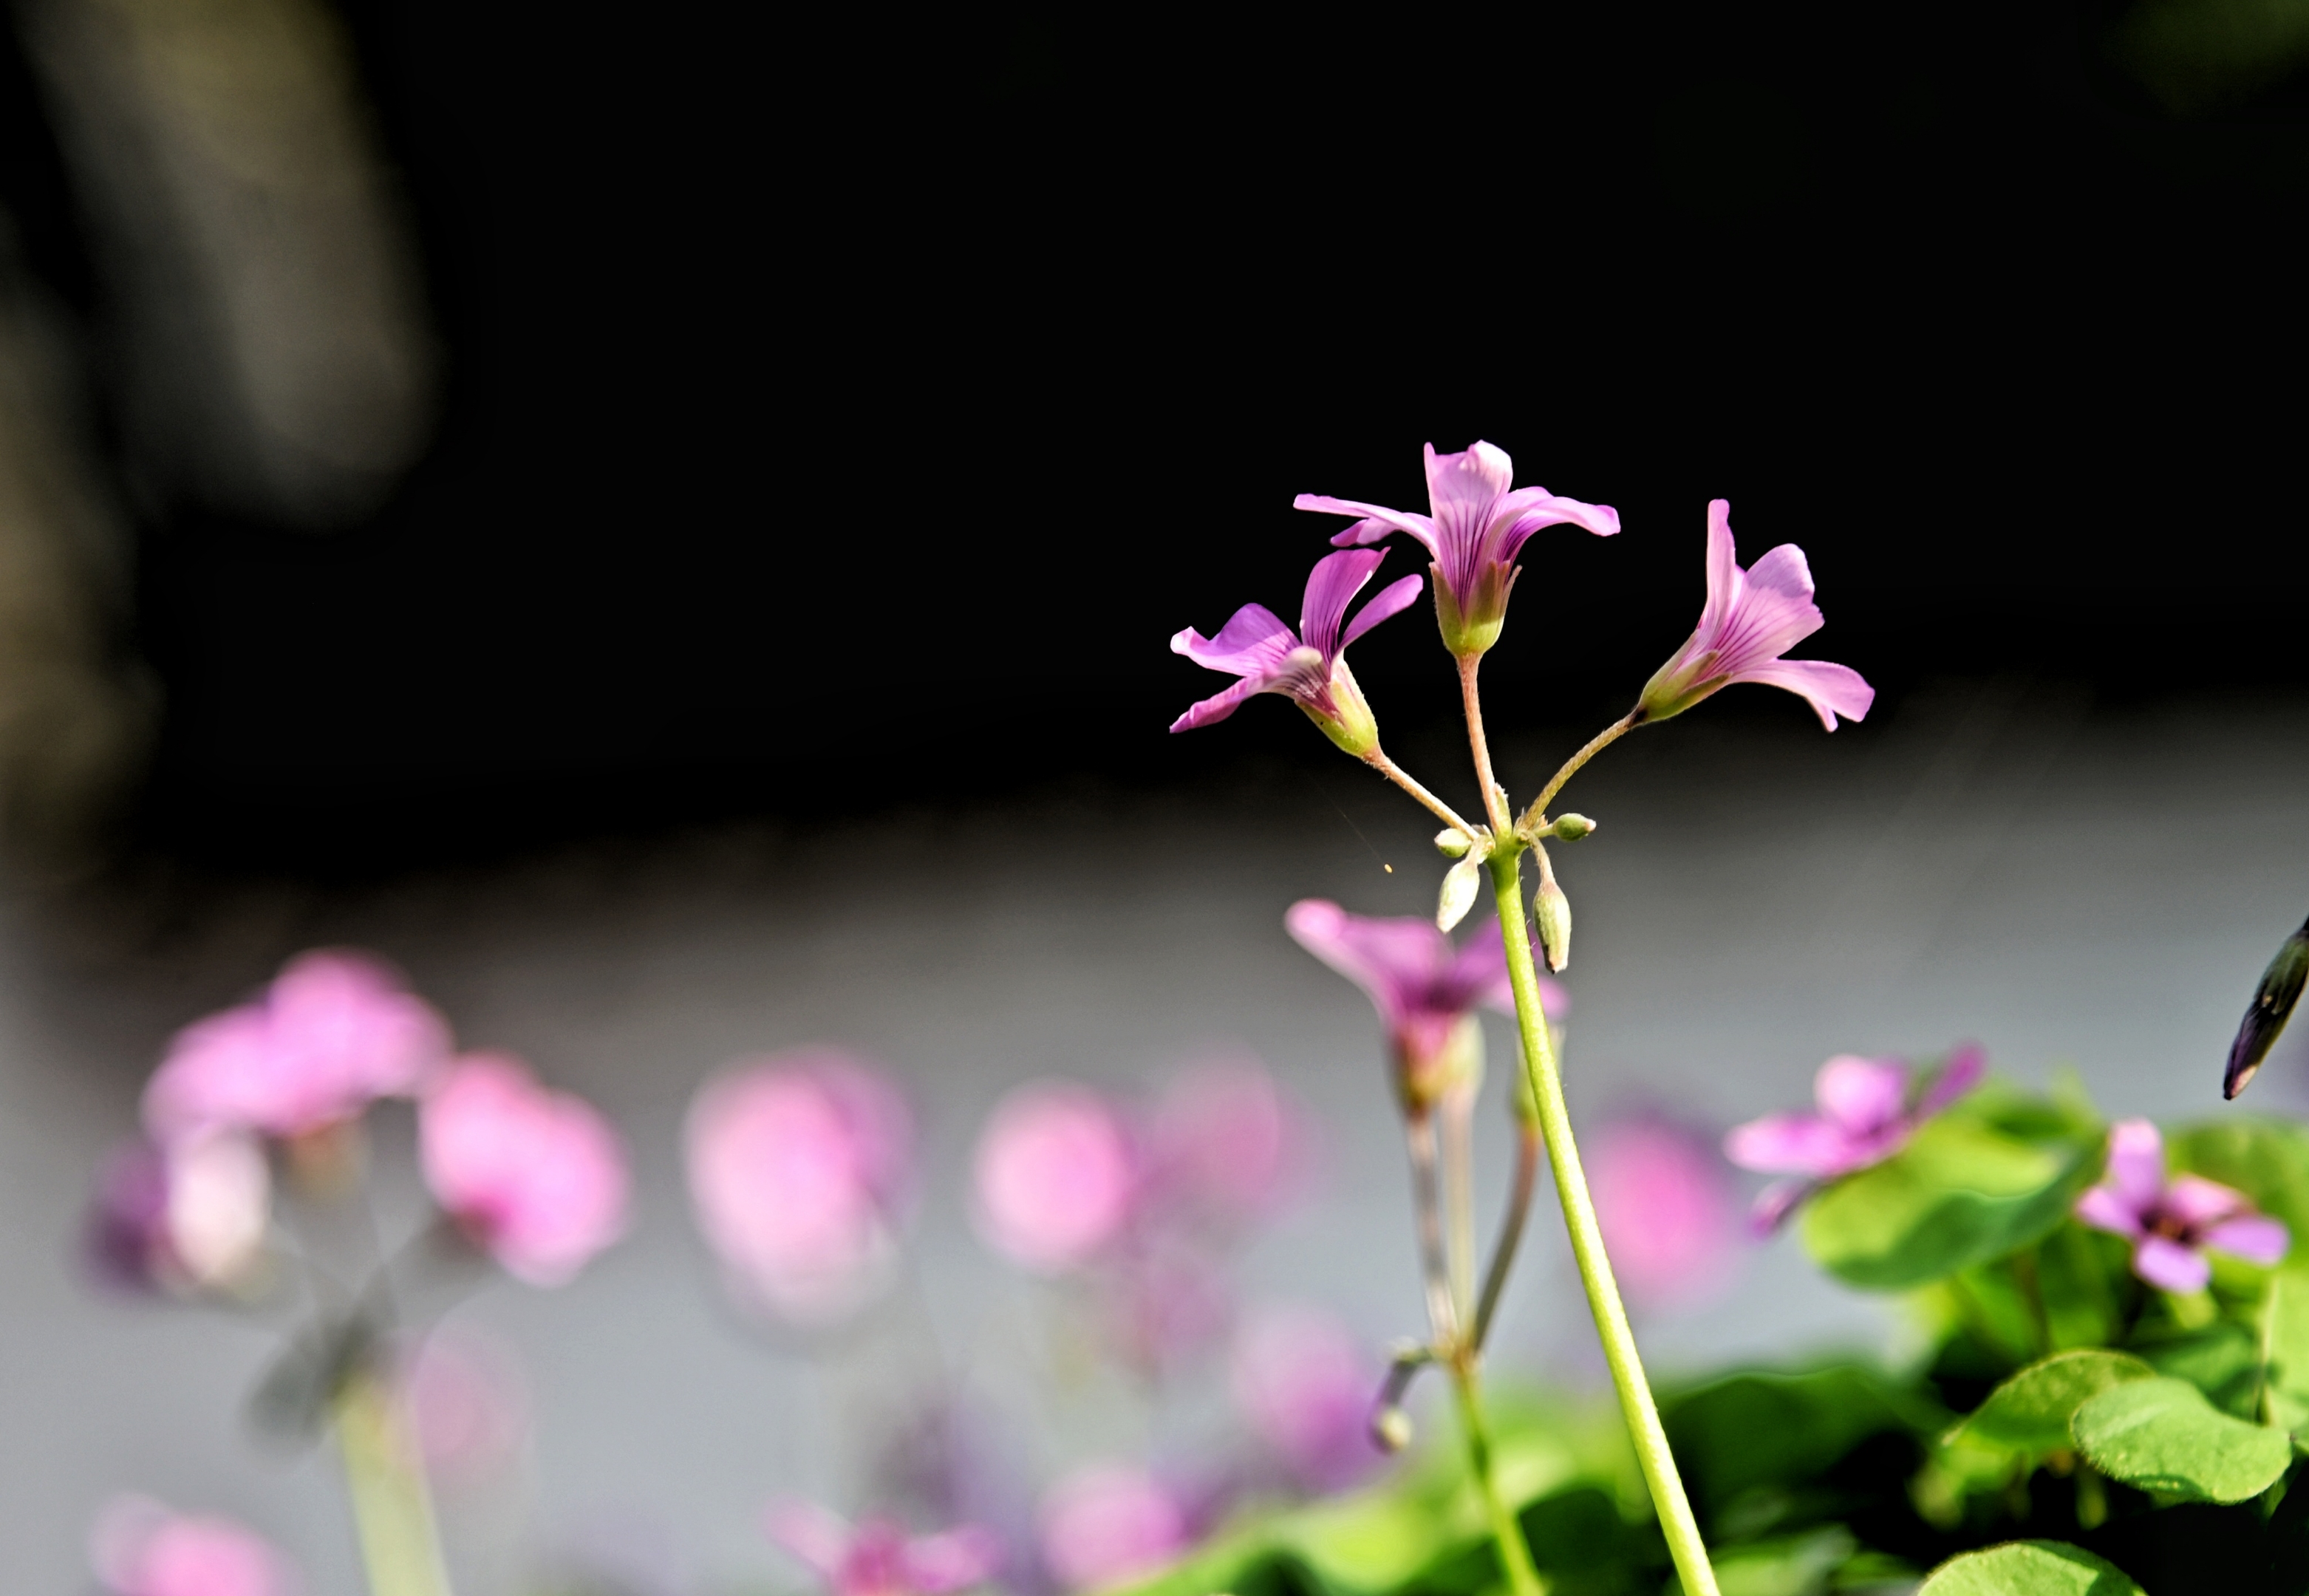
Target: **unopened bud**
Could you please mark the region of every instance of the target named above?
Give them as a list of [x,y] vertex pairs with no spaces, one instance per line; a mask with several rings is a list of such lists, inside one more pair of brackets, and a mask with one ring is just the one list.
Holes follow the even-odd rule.
[[1434,844],[1440,852],[1446,857],[1456,859],[1463,857],[1471,846],[1472,839],[1456,827],[1447,827],[1436,834]]
[[1372,1441],[1380,1449],[1390,1454],[1400,1453],[1410,1445],[1414,1435],[1412,1422],[1407,1413],[1399,1406],[1389,1405],[1377,1410],[1371,1419],[1370,1431]]
[[1472,853],[1454,865],[1447,873],[1440,889],[1437,919],[1438,928],[1449,933],[1464,919],[1474,903],[1480,882],[1483,859]]
[[2224,1077],[2224,1099],[2234,1100],[2252,1079],[2286,1025],[2309,979],[2309,922],[2286,940],[2263,974],[2253,1002],[2246,1013],[2233,1042]]
[[1540,884],[1535,897],[1534,910],[1550,971],[1559,973],[1567,966],[1571,929],[1571,910],[1567,898],[1543,860]]
[[1566,814],[1557,817],[1552,826],[1552,835],[1558,839],[1567,841],[1579,840],[1592,833],[1596,828],[1596,824],[1592,819],[1578,814]]

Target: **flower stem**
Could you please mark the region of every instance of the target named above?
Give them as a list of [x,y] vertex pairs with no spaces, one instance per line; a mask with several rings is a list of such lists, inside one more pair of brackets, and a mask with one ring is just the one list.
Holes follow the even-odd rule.
[[452,1596],[442,1557],[429,1494],[416,1447],[390,1385],[378,1374],[363,1371],[350,1377],[335,1402],[336,1430],[359,1532],[370,1596]]
[[1496,837],[1504,844],[1511,834],[1508,806],[1494,775],[1480,707],[1477,677],[1481,657],[1478,653],[1459,657],[1458,666],[1466,718],[1483,801]]
[[1423,1275],[1433,1341],[1439,1348],[1450,1348],[1457,1343],[1458,1324],[1448,1260],[1438,1166],[1438,1140],[1432,1109],[1421,1109],[1406,1118],[1406,1140],[1412,1167],[1415,1212]]
[[1471,1470],[1512,1596],[1544,1596],[1545,1588],[1540,1582],[1521,1528],[1499,1492],[1494,1474],[1491,1444],[1482,1414],[1478,1378],[1474,1357],[1469,1353],[1452,1359],[1449,1365],[1466,1443]]
[[1535,1190],[1542,1141],[1535,1123],[1519,1120],[1515,1172],[1508,1206],[1483,1284],[1470,1338],[1472,1348],[1479,1352],[1488,1338],[1489,1329],[1520,1244]]
[[1447,1091],[1439,1106],[1441,1134],[1441,1162],[1445,1203],[1449,1281],[1454,1301],[1455,1323],[1464,1333],[1472,1325],[1475,1302],[1474,1272],[1476,1266],[1473,1176],[1473,1117],[1476,1083],[1470,1082]]
[[1543,789],[1539,796],[1526,810],[1518,824],[1526,828],[1535,825],[1544,815],[1547,807],[1572,776],[1600,751],[1641,723],[1632,710],[1628,715],[1605,729],[1568,759]]
[[1579,1160],[1549,1032],[1521,902],[1519,854],[1505,850],[1490,863],[1525,1062],[1538,1120],[1578,1266],[1630,1436],[1686,1596],[1718,1596],[1701,1536],[1675,1465],[1609,1263],[1594,1205]]
[[1365,757],[1365,763],[1395,783],[1446,824],[1471,838],[1476,834],[1476,829],[1415,780],[1394,763],[1383,751],[1375,748]]

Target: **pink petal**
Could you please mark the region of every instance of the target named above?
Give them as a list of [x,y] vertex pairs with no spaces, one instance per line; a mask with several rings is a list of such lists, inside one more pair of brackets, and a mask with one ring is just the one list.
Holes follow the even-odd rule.
[[1431,443],[1424,446],[1424,462],[1432,513],[1439,536],[1445,548],[1467,549],[1490,531],[1495,505],[1512,487],[1512,462],[1507,453],[1480,440],[1464,453],[1439,455]]
[[1340,651],[1380,622],[1405,609],[1416,601],[1424,586],[1424,579],[1417,574],[1403,577],[1384,589],[1362,608],[1346,627],[1336,646]]
[[1919,1100],[1914,1112],[1919,1120],[1935,1115],[1972,1089],[1985,1074],[1985,1050],[1976,1044],[1968,1044],[1955,1050]]
[[1206,639],[1191,627],[1182,630],[1172,637],[1170,649],[1209,669],[1249,677],[1275,671],[1300,640],[1282,620],[1260,604],[1248,604],[1240,608],[1215,638]]
[[2081,1195],[2073,1210],[2075,1216],[2088,1226],[2132,1239],[2138,1239],[2144,1234],[2144,1227],[2140,1212],[2111,1186],[2096,1186]]
[[1365,990],[1390,1030],[1398,1026],[1450,965],[1455,954],[1449,939],[1425,918],[1376,919],[1352,915],[1327,900],[1302,900],[1285,912],[1286,930],[1303,948]]
[[1260,675],[1247,677],[1205,700],[1198,701],[1171,724],[1169,730],[1173,733],[1198,729],[1220,722],[1230,717],[1242,703],[1269,689],[1275,677]]
[[1059,1273],[1087,1264],[1123,1231],[1137,1194],[1138,1170],[1123,1125],[1105,1100],[1088,1087],[1048,1080],[1016,1089],[999,1107],[980,1140],[974,1161],[979,1229],[989,1243],[1025,1269]]
[[1511,562],[1533,533],[1547,526],[1567,523],[1576,525],[1596,536],[1616,536],[1621,527],[1615,509],[1548,494],[1544,488],[1533,487],[1515,491],[1503,499],[1494,513],[1494,527],[1499,531],[1492,555],[1502,562]]
[[1759,1195],[1751,1210],[1749,1224],[1751,1235],[1760,1239],[1768,1238],[1775,1232],[1801,1202],[1819,1188],[1815,1181],[1796,1178],[1774,1183]]
[[2229,1220],[2210,1228],[2202,1238],[2204,1245],[2257,1264],[2272,1266],[2282,1261],[2289,1247],[2289,1232],[2282,1221],[2255,1213]]
[[1841,1172],[1847,1166],[1851,1141],[1842,1130],[1816,1115],[1786,1113],[1769,1116],[1739,1126],[1726,1134],[1724,1144],[1725,1156],[1737,1166],[1763,1173],[1793,1173],[1820,1178]]
[[2153,1235],[2140,1238],[2136,1244],[2132,1264],[2138,1277],[2164,1290],[2180,1294],[2190,1294],[2203,1289],[2210,1278],[2210,1265],[2201,1254],[2167,1238]]
[[1184,1550],[1189,1535],[1187,1516],[1180,1503],[1146,1472],[1125,1464],[1094,1464],[1078,1469],[1058,1482],[1045,1497],[1039,1514],[1043,1558],[1066,1589],[1078,1591],[1101,1588],[1154,1572]]
[[1706,560],[1706,596],[1701,617],[1687,651],[1714,649],[1725,620],[1736,608],[1743,589],[1743,576],[1736,563],[1736,544],[1728,521],[1728,500],[1712,500],[1708,505]]
[[992,1532],[978,1525],[965,1525],[908,1541],[902,1561],[912,1592],[920,1596],[938,1596],[975,1587],[993,1574],[1002,1560],[1002,1544]]
[[2251,1205],[2244,1195],[2229,1187],[2196,1176],[2184,1174],[2174,1178],[2163,1195],[2160,1206],[2165,1213],[2188,1228],[2200,1229],[2250,1210]]
[[1276,1305],[1260,1309],[1237,1334],[1231,1359],[1231,1389],[1236,1405],[1255,1434],[1306,1489],[1336,1489],[1371,1471],[1379,1456],[1368,1436],[1367,1418],[1379,1376],[1346,1327],[1335,1316],[1318,1308]]
[[2107,1180],[2136,1214],[2148,1214],[2161,1201],[2166,1188],[2165,1160],[2160,1134],[2151,1122],[2142,1117],[2116,1122],[2108,1132]]
[[1825,1118],[1853,1138],[1875,1135],[1901,1120],[1905,1112],[1909,1074],[1899,1061],[1838,1054],[1824,1063],[1815,1078],[1815,1099]]
[[1440,548],[1434,522],[1429,516],[1325,496],[1302,494],[1294,497],[1293,507],[1304,511],[1350,515],[1364,519],[1332,539],[1335,546],[1341,547],[1371,543],[1391,531],[1402,531],[1412,535],[1440,558]]
[[629,1183],[622,1144],[607,1120],[580,1099],[540,1088],[522,1061],[504,1054],[475,1054],[460,1060],[419,1107],[419,1163],[434,1197],[506,1270],[532,1285],[562,1284],[622,1232]]
[[853,1536],[852,1528],[842,1518],[817,1504],[790,1497],[774,1501],[765,1510],[764,1527],[771,1539],[817,1573],[829,1576],[838,1575],[847,1560]]
[[1319,560],[1310,572],[1303,593],[1301,638],[1327,660],[1335,659],[1340,648],[1340,634],[1345,610],[1353,597],[1365,585],[1387,556],[1383,549],[1354,548],[1338,551]]
[[1640,1307],[1685,1306],[1715,1294],[1730,1281],[1739,1226],[1728,1177],[1716,1148],[1679,1126],[1654,1117],[1609,1124],[1590,1139],[1589,1174],[1597,1217],[1616,1275],[1629,1294]]
[[[1513,1014],[1514,1001],[1504,947],[1497,920],[1486,920],[1464,939],[1452,959],[1441,986],[1447,995],[1447,1005],[1462,1010],[1483,1005],[1500,1013]],[[1544,975],[1540,978],[1543,1004],[1551,1021],[1560,1022],[1563,1017],[1563,996],[1560,985]]]
[[1812,706],[1828,731],[1836,730],[1839,715],[1854,722],[1863,720],[1872,703],[1873,689],[1851,668],[1823,661],[1773,660],[1734,672],[1727,679],[1780,687],[1803,697]]

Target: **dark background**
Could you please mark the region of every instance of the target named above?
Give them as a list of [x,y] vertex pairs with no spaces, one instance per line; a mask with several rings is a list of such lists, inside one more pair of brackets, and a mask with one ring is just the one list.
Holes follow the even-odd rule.
[[[1487,677],[1500,719],[1572,725],[1615,715],[1697,616],[1705,500],[1729,496],[1745,560],[1786,539],[1809,551],[1829,625],[1800,651],[1855,664],[1892,698],[1936,676],[2009,675],[2127,699],[2299,686],[2303,332],[2309,91],[2299,72],[2206,73],[2155,54],[2125,6],[1862,8],[1864,15],[1529,7],[1518,22],[1408,12],[1264,32],[1160,13],[989,11],[931,23],[781,22],[723,8],[560,14],[551,28],[445,0],[358,0],[348,14],[416,220],[452,375],[437,444],[375,522],[326,538],[162,509],[144,529],[137,641],[169,694],[140,834],[149,849],[229,864],[352,872],[719,816],[985,799],[1081,779],[1134,786],[1198,780],[1241,758],[1329,755],[1279,702],[1188,738],[1163,728],[1221,682],[1163,646],[1256,598],[1294,619],[1304,571],[1338,522],[1289,509],[1301,490],[1423,508],[1419,444],[1500,444],[1526,481],[1621,508],[1625,535],[1540,534]],[[47,132],[7,61],[4,186],[30,255],[101,341],[106,311]],[[1449,672],[1417,612],[1359,643],[1355,663],[1393,743],[1449,713]],[[1727,714],[1803,716],[1793,698],[1731,694]],[[1403,539],[1382,578],[1417,568]]]

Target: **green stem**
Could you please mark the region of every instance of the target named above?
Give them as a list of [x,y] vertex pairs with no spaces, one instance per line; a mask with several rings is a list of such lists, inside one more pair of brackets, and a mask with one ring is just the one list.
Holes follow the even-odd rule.
[[1518,1118],[1516,1168],[1507,1209],[1485,1278],[1471,1335],[1472,1348],[1479,1352],[1483,1345],[1522,1238],[1536,1184],[1537,1169],[1541,1154],[1541,1140],[1535,1125]]
[[1607,728],[1574,754],[1558,771],[1518,823],[1526,830],[1535,826],[1543,817],[1548,806],[1574,774],[1604,748],[1641,723],[1635,711]]
[[336,1430],[357,1524],[370,1596],[451,1596],[428,1490],[416,1447],[390,1385],[379,1375],[360,1372],[349,1379],[335,1403]]
[[1514,1596],[1544,1596],[1544,1588],[1538,1576],[1519,1524],[1500,1495],[1494,1475],[1490,1440],[1482,1416],[1478,1379],[1472,1356],[1454,1358],[1450,1365],[1473,1474],[1510,1590]]
[[1706,1548],[1675,1465],[1609,1263],[1592,1198],[1579,1161],[1548,1029],[1521,901],[1519,855],[1510,851],[1492,860],[1493,885],[1525,1061],[1540,1126],[1579,1272],[1634,1447],[1686,1596],[1718,1596]]

